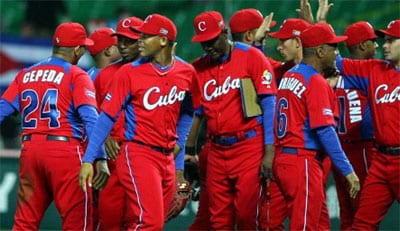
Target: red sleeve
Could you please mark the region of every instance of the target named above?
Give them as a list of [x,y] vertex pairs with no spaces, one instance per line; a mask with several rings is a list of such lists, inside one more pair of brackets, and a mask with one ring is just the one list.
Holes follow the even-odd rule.
[[73,99],[75,108],[77,108],[82,105],[92,105],[97,108],[96,98],[95,94],[95,90],[92,82],[88,74],[82,70],[77,67],[73,66],[70,70],[76,72],[76,74],[74,74],[73,82],[74,91],[72,91],[73,93]]
[[323,77],[319,75],[314,75],[310,80],[310,82],[305,93],[306,95],[307,106],[309,114],[308,116],[310,121],[310,128],[313,129],[319,127],[326,126],[330,125],[335,126],[334,115],[334,111],[335,109],[332,103],[331,93],[332,89]]
[[114,118],[117,117],[122,107],[125,103],[125,101],[130,94],[130,89],[131,83],[130,79],[129,74],[131,67],[130,65],[126,65],[122,67],[115,73],[114,78],[116,78],[112,82],[111,86],[102,103],[101,108],[107,114]]
[[261,51],[255,48],[251,47],[249,51],[250,52],[248,61],[249,63],[248,68],[249,66],[249,72],[252,78],[255,85],[256,90],[259,95],[264,94],[277,94],[277,89],[274,74],[272,67],[270,63]]

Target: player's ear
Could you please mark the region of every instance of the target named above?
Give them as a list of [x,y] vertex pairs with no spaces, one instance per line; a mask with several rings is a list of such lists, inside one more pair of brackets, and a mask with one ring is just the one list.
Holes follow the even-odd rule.
[[160,43],[161,47],[163,47],[167,46],[169,41],[167,37],[163,36],[160,36]]

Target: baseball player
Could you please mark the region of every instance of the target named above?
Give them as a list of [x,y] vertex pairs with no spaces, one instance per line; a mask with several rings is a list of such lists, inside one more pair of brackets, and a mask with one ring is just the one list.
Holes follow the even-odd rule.
[[351,165],[342,150],[334,128],[335,124],[333,113],[335,105],[335,97],[332,89],[320,73],[325,69],[334,67],[335,56],[337,43],[343,41],[348,37],[336,36],[330,25],[325,23],[317,23],[304,30],[300,35],[303,52],[303,58],[301,62],[284,74],[279,85],[276,104],[275,119],[276,151],[273,168],[276,179],[279,186],[284,194],[289,209],[290,230],[318,230],[319,222],[323,201],[325,200],[323,182],[320,151],[323,147],[334,164],[346,178],[350,186],[349,193],[353,199],[359,191],[359,181]]
[[[124,207],[126,194],[124,189],[119,181],[115,168],[116,168],[116,159],[119,152],[119,144],[123,142],[125,129],[124,120],[124,115],[122,112],[118,119],[115,123],[110,136],[105,143],[107,154],[109,158],[108,165],[111,173],[112,174],[105,188],[99,192],[98,204],[99,222],[97,225],[100,230],[119,230],[123,229],[125,209]],[[138,42],[141,33],[132,31],[133,26],[140,26],[144,23],[142,19],[132,16],[120,20],[117,25],[116,31],[110,35],[112,39],[116,39],[118,51],[121,55],[121,59],[118,60],[101,70],[94,82],[94,85],[96,89],[96,96],[98,107],[102,104],[107,93],[110,89],[112,82],[116,77],[113,75],[125,64],[134,61],[139,57]]]
[[93,40],[94,44],[86,47],[92,57],[93,57],[95,65],[87,71],[92,81],[94,81],[101,69],[105,67],[115,61],[121,57],[118,50],[117,45],[117,38],[112,36],[115,32],[113,29],[105,27],[106,28],[101,28],[96,30],[90,34],[89,38]]
[[[222,16],[218,11],[207,11],[196,16],[194,20],[194,28],[196,33],[191,42],[200,42],[205,53],[193,63],[199,76],[194,83],[193,96],[195,102],[200,99],[200,111],[207,120],[207,130],[211,139],[207,162],[207,177],[206,182],[209,195],[209,207],[211,215],[211,224],[213,229],[220,230],[233,230],[235,227],[240,230],[255,230],[257,225],[256,216],[256,200],[259,190],[259,170],[263,157],[273,155],[272,115],[275,99],[276,87],[271,66],[262,53],[256,48],[240,43],[234,43],[229,40]],[[246,78],[250,78],[255,87],[257,94],[261,99],[261,106],[264,113],[251,117],[247,117],[242,107],[240,83]]]
[[[366,94],[362,90],[356,89],[344,89],[338,86],[335,91],[341,110],[337,131],[343,148],[358,177],[359,177],[361,186],[359,195],[354,199],[350,198],[347,192],[347,186],[346,179],[333,167],[333,175],[335,180],[340,210],[340,230],[351,230],[354,216],[358,208],[360,193],[362,192],[364,181],[367,175],[371,160],[376,151],[372,143],[373,133],[372,122],[369,103]],[[348,37],[345,43],[352,59],[373,59],[377,45],[375,41],[377,37],[371,25],[365,21],[361,21],[349,25],[343,33]]]
[[[134,29],[142,33],[139,41],[139,51],[142,58],[121,67],[114,76],[116,78],[102,105],[102,110],[88,145],[87,153],[94,153],[105,140],[119,114],[125,114],[124,124],[126,128],[120,154],[117,158],[116,169],[119,179],[127,195],[125,206],[125,229],[161,230],[164,225],[164,221],[175,190],[175,168],[173,152],[177,142],[184,143],[186,137],[177,137],[177,124],[185,124],[188,114],[180,117],[181,106],[185,112],[189,104],[191,83],[196,73],[193,67],[179,58],[172,55],[173,46],[177,31],[173,22],[166,17],[158,14],[152,14],[146,18],[143,25]],[[90,167],[82,170],[81,187],[85,187],[84,181],[94,173]],[[189,117],[191,122],[192,109]]]
[[[264,49],[264,40],[270,28],[276,25],[276,21],[272,20],[272,13],[264,19],[260,11],[253,8],[249,8],[245,9],[242,9],[234,13],[230,18],[229,25],[233,40],[238,42],[242,42],[255,47],[263,51]],[[284,221],[288,215],[287,214],[287,207],[283,195],[280,191],[275,181],[270,178],[263,177],[262,182],[262,190],[261,197],[257,204],[258,210],[258,225],[260,230],[284,230]],[[275,72],[275,75],[284,69],[287,69],[294,64],[284,64],[267,57],[267,58],[271,63]],[[272,165],[272,159],[268,162]],[[272,169],[271,165],[267,168]]]
[[93,44],[93,41],[87,38],[85,29],[81,24],[70,22],[60,24],[56,29],[53,38],[53,51],[52,56],[32,66],[20,71],[0,100],[0,122],[8,115],[21,112],[22,137],[23,147],[21,151],[17,205],[13,230],[38,230],[42,218],[47,208],[53,200],[61,216],[63,230],[92,230],[92,220],[91,193],[79,191],[79,186],[76,182],[82,161],[89,166],[97,159],[97,175],[93,182],[93,186],[98,189],[104,186],[109,175],[104,152],[94,152],[90,155],[83,156],[83,141],[86,135],[92,131],[97,116],[94,87],[88,75],[76,65],[85,51],[84,47]]
[[353,230],[378,230],[380,224],[391,205],[395,200],[400,201],[400,133],[398,116],[400,112],[400,102],[399,98],[400,80],[400,20],[397,19],[390,22],[386,29],[375,31],[377,35],[384,38],[385,42],[383,46],[386,61],[373,59],[367,60],[354,60],[337,58],[337,65],[343,77],[342,81],[339,86],[349,89],[357,88],[367,92],[371,108],[374,136],[374,141],[377,151],[372,160],[371,165],[363,186],[358,209],[355,215],[352,227]]
[[[279,39],[279,43],[277,49],[281,54],[285,61],[284,65],[273,64],[278,83],[288,67],[301,62],[303,56],[302,53],[302,47],[300,39],[301,33],[313,23],[314,19],[311,10],[311,6],[307,0],[302,0],[300,3],[300,8],[296,10],[299,14],[300,18],[298,19],[292,18],[286,19],[280,27],[278,31],[269,33],[270,37]],[[331,225],[330,220],[329,213],[325,199],[323,202],[318,228],[321,230],[329,230]],[[329,11],[332,5],[326,0],[319,1],[319,5],[316,17],[318,22],[325,22]],[[323,177],[324,189],[326,187],[331,167],[331,162],[329,158],[323,158],[322,164],[324,176]],[[262,220],[259,224],[263,224]]]

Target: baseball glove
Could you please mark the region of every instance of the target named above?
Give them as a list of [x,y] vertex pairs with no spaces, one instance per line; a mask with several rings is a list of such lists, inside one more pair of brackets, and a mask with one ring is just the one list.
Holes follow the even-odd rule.
[[192,195],[192,190],[188,181],[182,181],[182,182],[178,182],[177,185],[176,192],[172,201],[171,202],[169,210],[167,216],[166,221],[168,221],[178,216],[185,208]]

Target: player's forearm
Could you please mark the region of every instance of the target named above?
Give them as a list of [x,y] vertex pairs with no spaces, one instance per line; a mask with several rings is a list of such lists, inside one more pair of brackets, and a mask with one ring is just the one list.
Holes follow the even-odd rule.
[[106,159],[106,156],[102,146],[109,134],[112,129],[114,122],[108,115],[102,112],[98,118],[96,122],[89,138],[89,143],[84,156],[83,161],[84,162],[93,163],[95,159]]
[[181,149],[181,150],[185,150],[184,149],[188,136],[191,126],[193,119],[193,118],[192,114],[182,114],[179,119],[177,126],[177,133],[178,137],[177,144]]
[[354,172],[353,168],[345,154],[341,146],[337,135],[333,127],[334,126],[326,126],[328,127],[318,128],[316,131],[318,137],[325,150],[331,159],[333,164],[336,166],[343,176],[346,176],[351,173]]
[[98,118],[98,114],[97,111],[95,107],[90,105],[82,105],[78,107],[78,112],[84,124],[86,131],[86,136],[90,136],[92,130],[95,123]]
[[263,112],[263,119],[264,139],[264,145],[271,145],[274,143],[273,128],[273,124],[275,105],[276,96],[274,95],[264,95],[266,96],[261,96],[260,100],[260,104],[262,108]]
[[16,112],[16,110],[10,103],[3,99],[0,99],[0,125],[6,116],[7,116],[12,114]]

